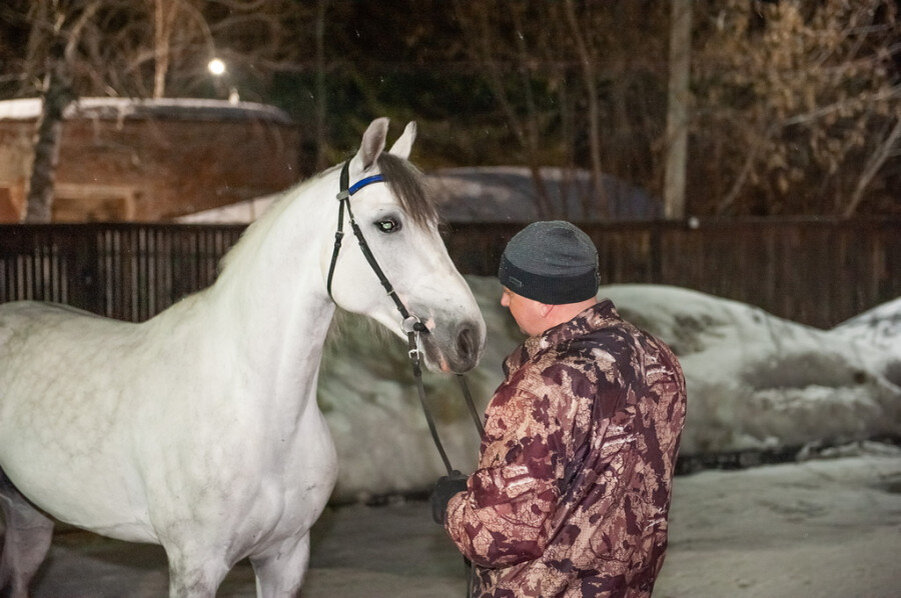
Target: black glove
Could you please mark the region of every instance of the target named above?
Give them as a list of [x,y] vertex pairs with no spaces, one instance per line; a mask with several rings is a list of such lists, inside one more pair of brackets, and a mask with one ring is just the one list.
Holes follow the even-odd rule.
[[449,500],[455,495],[466,490],[468,477],[454,469],[449,476],[443,476],[438,479],[430,498],[433,520],[440,525],[443,525]]

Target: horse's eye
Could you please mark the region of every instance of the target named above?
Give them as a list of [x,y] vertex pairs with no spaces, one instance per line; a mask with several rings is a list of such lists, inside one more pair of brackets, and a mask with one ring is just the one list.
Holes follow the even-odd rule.
[[385,233],[393,233],[398,232],[401,228],[401,222],[394,218],[386,218],[375,222],[376,226],[380,232]]

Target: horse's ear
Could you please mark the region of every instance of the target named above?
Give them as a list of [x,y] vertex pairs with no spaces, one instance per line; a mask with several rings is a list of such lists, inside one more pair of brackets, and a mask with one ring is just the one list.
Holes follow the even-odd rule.
[[413,143],[415,140],[417,132],[417,126],[415,121],[411,121],[406,126],[402,134],[395,142],[388,152],[404,159],[409,159]]
[[386,140],[389,123],[389,119],[384,117],[374,120],[368,127],[363,136],[360,148],[353,160],[354,164],[360,171],[364,171],[372,166],[384,149]]

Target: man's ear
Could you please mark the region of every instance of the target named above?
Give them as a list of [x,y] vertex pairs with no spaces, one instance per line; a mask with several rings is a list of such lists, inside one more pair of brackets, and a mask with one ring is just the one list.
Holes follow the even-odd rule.
[[538,302],[538,309],[539,313],[543,318],[547,318],[549,316],[556,306],[552,304],[545,304]]

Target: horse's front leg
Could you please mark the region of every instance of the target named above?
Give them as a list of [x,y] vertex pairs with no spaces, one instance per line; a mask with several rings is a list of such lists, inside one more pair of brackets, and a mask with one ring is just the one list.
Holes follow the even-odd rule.
[[308,566],[310,538],[308,532],[300,536],[287,539],[280,545],[272,548],[264,554],[251,557],[251,562],[256,576],[257,598],[291,598],[298,595]]

